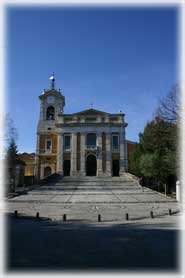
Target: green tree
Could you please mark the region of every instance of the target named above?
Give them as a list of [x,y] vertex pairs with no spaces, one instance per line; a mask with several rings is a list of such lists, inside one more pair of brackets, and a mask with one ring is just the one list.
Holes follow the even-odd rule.
[[17,146],[13,138],[9,145],[7,152],[7,168],[8,182],[10,191],[14,191],[15,190],[15,186],[16,170],[16,166],[17,152]]
[[7,115],[6,113],[4,121],[5,132],[4,136],[5,150],[11,143],[12,140],[13,138],[16,143],[18,137],[17,130],[14,125],[14,121],[13,120],[8,113]]
[[[176,166],[177,148],[177,144],[176,140],[177,136],[176,134],[177,130],[175,125],[173,123],[165,122],[163,119],[157,118],[151,122],[147,124],[141,137],[141,142],[143,146],[144,151],[147,155],[144,160],[146,162],[142,164],[142,168],[140,164],[140,167],[146,176],[151,176],[156,177],[162,182],[166,182],[167,177],[170,175],[176,175]],[[151,164],[152,166],[153,170],[152,173],[149,169]],[[148,165],[146,164],[148,159]],[[148,168],[148,174],[146,173]]]
[[142,176],[149,177],[154,177],[156,176],[155,165],[157,157],[157,154],[155,153],[146,153],[142,155],[141,156],[139,162],[139,166]]
[[5,122],[5,147],[4,145],[5,150],[6,168],[7,169],[6,173],[6,177],[8,185],[7,191],[14,191],[15,189],[16,167],[17,157],[18,157],[17,154],[18,153],[16,141],[17,139],[17,131],[15,127],[14,126],[13,120],[11,119],[9,115],[6,115]]
[[145,152],[153,153],[153,152],[157,151],[160,155],[164,154],[169,150],[174,149],[175,151],[175,139],[176,137],[174,133],[175,133],[175,128],[174,124],[169,123],[164,121],[164,120],[157,117],[146,125],[144,129],[144,131],[140,136],[140,142],[143,146]]
[[156,118],[145,126],[143,133],[140,134],[140,143],[136,145],[136,146],[130,157],[129,162],[129,171],[133,174],[138,176],[142,176],[158,181],[162,184],[167,183],[170,176],[177,176],[177,139],[177,126],[172,123],[166,122],[162,119]]
[[133,174],[137,176],[141,176],[142,174],[140,167],[140,161],[141,157],[144,152],[142,144],[138,143],[135,147],[129,158],[129,164],[128,162],[129,167],[128,171]]

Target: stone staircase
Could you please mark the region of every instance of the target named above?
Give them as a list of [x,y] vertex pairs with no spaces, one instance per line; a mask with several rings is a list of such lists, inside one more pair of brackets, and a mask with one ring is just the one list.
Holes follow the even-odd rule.
[[127,173],[124,174],[126,175],[119,177],[105,177],[87,176],[81,177],[83,176],[79,176],[73,177],[75,176],[64,177],[59,180],[55,182],[51,182],[47,184],[42,185],[41,188],[44,190],[62,190],[66,191],[81,190],[85,191],[88,190],[106,190],[117,189],[117,190],[129,187],[139,187],[138,183],[135,177]]

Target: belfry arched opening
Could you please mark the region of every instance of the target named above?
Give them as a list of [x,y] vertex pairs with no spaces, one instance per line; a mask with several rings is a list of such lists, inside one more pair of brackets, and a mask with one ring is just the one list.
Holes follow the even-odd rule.
[[86,161],[86,176],[96,176],[97,170],[97,160],[95,155],[90,154],[90,155],[87,156]]

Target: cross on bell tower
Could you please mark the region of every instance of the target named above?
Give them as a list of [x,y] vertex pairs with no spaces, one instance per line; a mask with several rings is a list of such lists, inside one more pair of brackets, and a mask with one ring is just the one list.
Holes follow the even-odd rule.
[[54,72],[50,78],[49,78],[51,81],[51,90],[55,90],[55,77]]

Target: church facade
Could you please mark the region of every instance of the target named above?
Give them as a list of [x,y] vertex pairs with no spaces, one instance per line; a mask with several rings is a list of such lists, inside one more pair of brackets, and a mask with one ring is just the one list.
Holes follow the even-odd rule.
[[97,110],[93,108],[71,114],[64,114],[65,98],[61,91],[55,89],[55,79],[52,75],[50,89],[46,90],[39,96],[40,102],[40,114],[37,129],[36,165],[35,174],[38,180],[42,179],[52,174],[57,173],[63,176],[122,176],[126,172],[128,167],[127,156],[127,146],[125,136],[125,129],[127,125],[124,120],[124,113],[113,114]]

